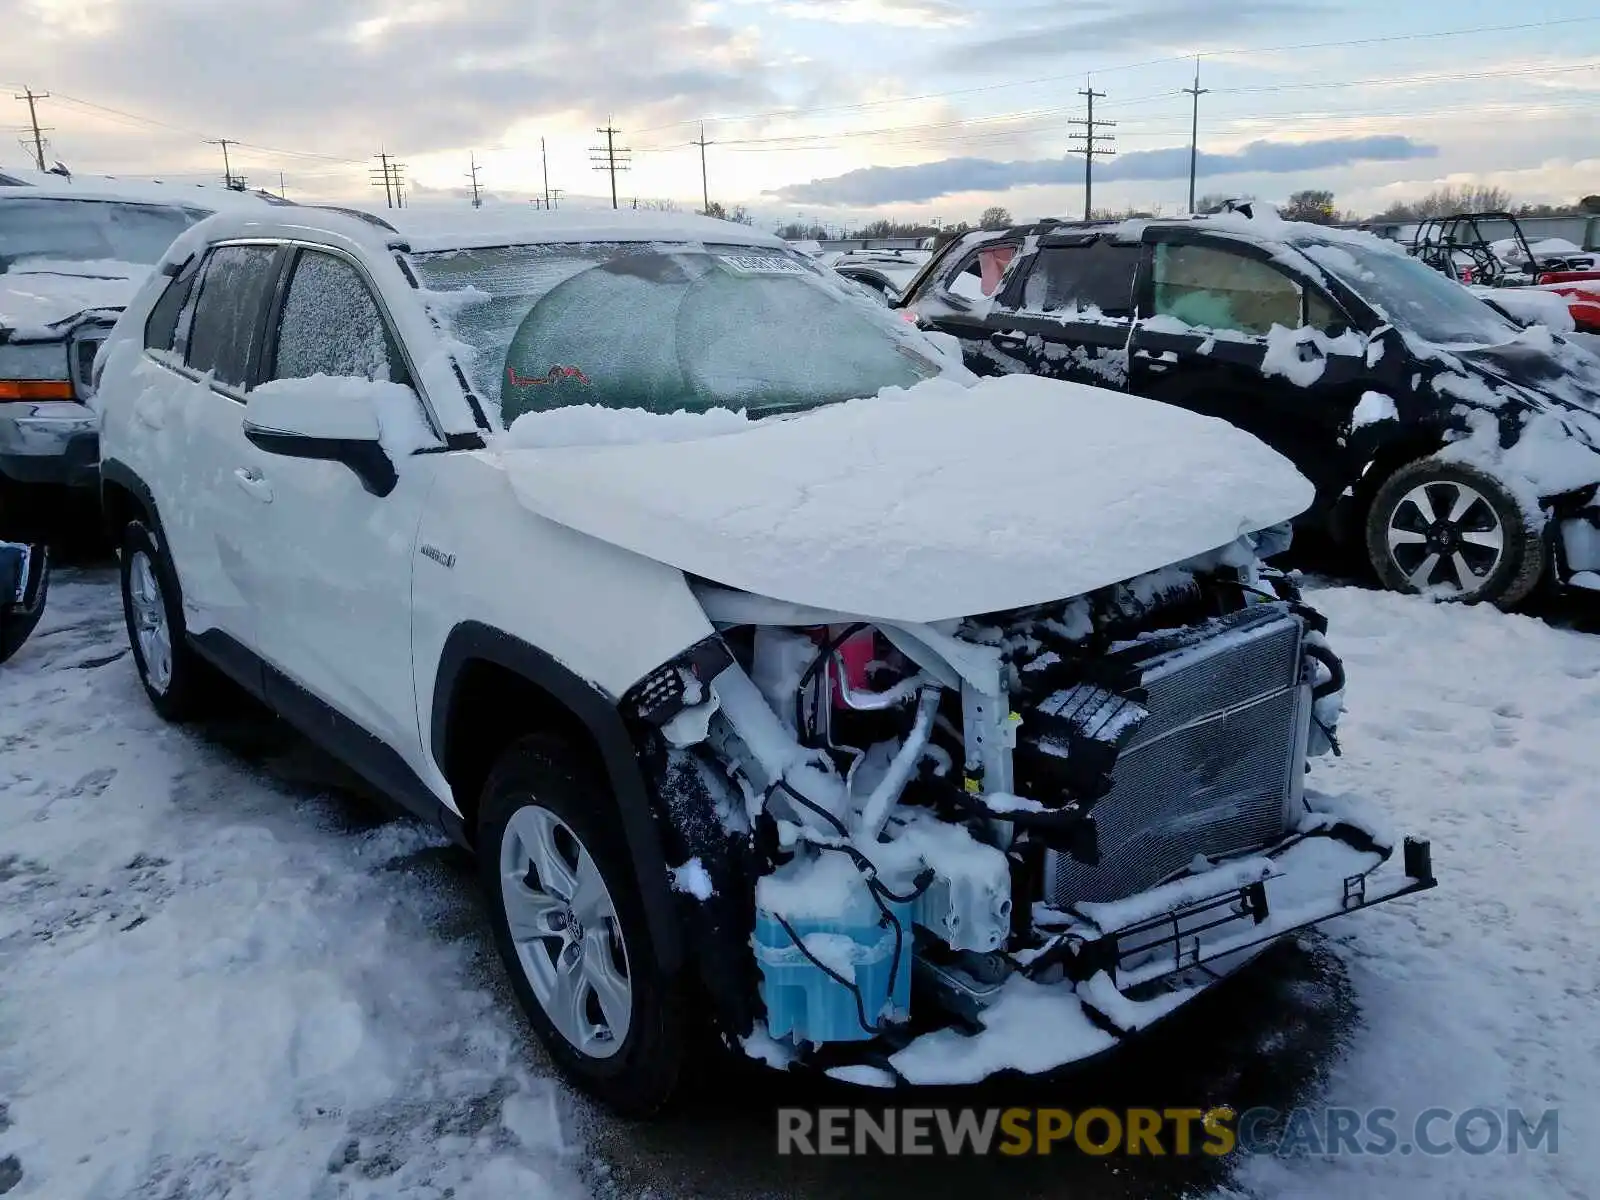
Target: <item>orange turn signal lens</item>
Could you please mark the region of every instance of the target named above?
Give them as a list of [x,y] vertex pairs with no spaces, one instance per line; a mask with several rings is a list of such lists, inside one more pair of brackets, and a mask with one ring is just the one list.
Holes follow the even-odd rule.
[[74,386],[70,380],[0,380],[0,402],[11,401],[52,401],[63,400],[70,401],[75,399]]

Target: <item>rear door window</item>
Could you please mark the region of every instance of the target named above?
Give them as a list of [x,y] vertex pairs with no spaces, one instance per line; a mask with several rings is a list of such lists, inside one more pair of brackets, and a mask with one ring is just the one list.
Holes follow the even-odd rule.
[[205,266],[188,340],[187,363],[192,370],[214,373],[215,381],[240,389],[246,388],[253,370],[259,324],[267,292],[272,283],[276,247],[267,245],[218,246],[211,254]]
[[1024,305],[1027,310],[1053,313],[1077,310],[1093,310],[1107,317],[1128,318],[1132,316],[1134,279],[1141,252],[1140,245],[1121,245],[1102,239],[1085,245],[1046,247],[1039,252],[1024,286]]
[[1267,263],[1228,249],[1203,245],[1162,243],[1156,246],[1153,281],[1153,306],[1155,315],[1173,317],[1193,327],[1265,336],[1274,324],[1293,329],[1302,325],[1301,288],[1287,275]]
[[365,279],[353,265],[336,256],[312,250],[302,250],[293,269],[279,321],[272,379],[308,378],[317,375],[404,383],[405,372],[383,315]]
[[1007,270],[1019,249],[1019,243],[990,243],[979,247],[966,256],[950,275],[946,276],[945,289],[955,295],[969,300],[978,301],[994,297],[998,292]]

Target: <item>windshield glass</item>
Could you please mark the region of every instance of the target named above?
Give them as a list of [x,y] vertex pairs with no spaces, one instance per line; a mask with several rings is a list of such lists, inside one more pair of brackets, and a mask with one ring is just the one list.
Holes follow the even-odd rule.
[[844,284],[782,249],[686,244],[565,244],[418,254],[414,259],[425,288],[456,297],[435,297],[435,311],[449,310],[453,335],[472,349],[468,370],[476,391],[499,404],[504,427],[526,412],[589,404],[662,413],[728,408],[768,414],[872,395],[887,385],[908,386],[938,373],[939,367],[916,347],[909,327],[846,291]]
[[153,204],[42,198],[13,198],[0,201],[0,274],[32,259],[47,262],[87,262],[108,260],[149,265],[157,263],[171,244],[183,231],[208,215],[203,211]]
[[1433,343],[1445,345],[1498,345],[1511,340],[1521,331],[1465,287],[1411,257],[1379,247],[1368,247],[1353,243],[1302,242],[1297,247],[1371,305],[1393,325]]

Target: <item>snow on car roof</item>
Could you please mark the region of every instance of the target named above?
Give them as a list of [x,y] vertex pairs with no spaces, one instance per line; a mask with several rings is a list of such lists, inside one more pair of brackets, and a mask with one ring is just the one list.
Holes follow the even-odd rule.
[[126,180],[110,176],[78,177],[81,182],[70,182],[58,175],[10,171],[7,176],[27,180],[21,184],[0,186],[0,198],[37,199],[59,199],[176,205],[213,211],[221,209],[259,211],[279,205],[293,207],[288,203],[253,192],[239,192],[212,185],[198,184],[169,184],[156,180]]
[[553,212],[504,203],[481,208],[429,206],[375,212],[330,206],[291,206],[242,212],[233,210],[209,218],[180,240],[186,253],[194,238],[209,242],[237,237],[291,237],[318,230],[381,250],[403,246],[418,253],[511,245],[598,242],[707,242],[777,248],[786,246],[782,239],[741,224],[695,215],[627,210]]
[[501,207],[397,210],[381,214],[417,252],[513,244],[560,242],[705,241],[780,248],[786,245],[780,238],[737,223],[694,215],[629,210],[547,211],[525,206],[506,205]]

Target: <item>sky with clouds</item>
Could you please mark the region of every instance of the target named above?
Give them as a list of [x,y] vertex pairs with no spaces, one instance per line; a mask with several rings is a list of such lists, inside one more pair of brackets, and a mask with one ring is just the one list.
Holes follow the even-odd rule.
[[233,169],[276,190],[281,172],[291,197],[372,202],[367,170],[380,148],[404,159],[414,196],[444,199],[463,187],[471,153],[490,192],[513,199],[541,189],[540,138],[548,148],[550,181],[580,203],[605,191],[588,151],[609,119],[633,152],[621,196],[699,204],[702,119],[712,199],[747,204],[767,220],[803,216],[834,224],[881,217],[971,219],[988,204],[1003,204],[1020,218],[1082,212],[1082,161],[1068,151],[1087,85],[1102,93],[1095,116],[1115,122],[1116,156],[1096,163],[1095,205],[1183,210],[1196,54],[1200,72],[1200,191],[1280,198],[1301,187],[1332,188],[1340,207],[1367,213],[1449,182],[1495,182],[1525,201],[1563,201],[1600,190],[1600,13],[1590,0],[1544,0],[1528,8],[1476,0],[944,0],[603,0],[533,6],[525,0],[0,0],[0,166],[24,166],[22,86],[52,93],[40,106],[52,153],[78,171],[205,179],[220,175],[220,150],[206,139],[234,138]]

